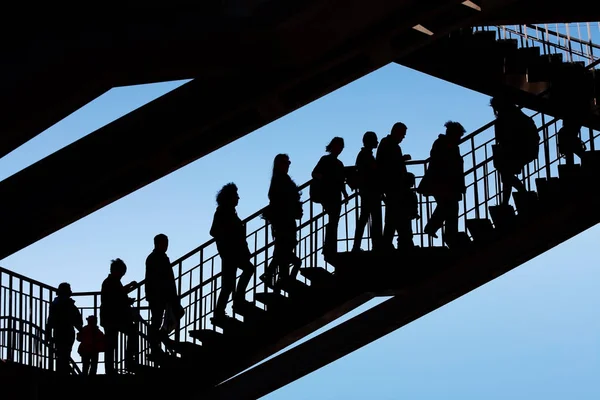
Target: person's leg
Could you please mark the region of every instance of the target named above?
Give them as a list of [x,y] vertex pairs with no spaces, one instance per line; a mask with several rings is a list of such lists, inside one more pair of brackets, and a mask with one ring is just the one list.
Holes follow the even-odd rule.
[[89,363],[90,361],[89,370],[89,374],[90,376],[94,376],[97,375],[98,357],[98,353],[93,353],[90,358]]
[[86,376],[90,374],[90,369],[91,359],[89,355],[85,354],[86,355],[81,355],[82,365],[82,375]]
[[58,337],[55,343],[56,353],[56,360],[57,372],[62,375],[70,375],[70,357],[72,349],[73,343],[69,338],[64,338]]
[[221,289],[218,297],[216,306],[214,312],[214,318],[221,318],[225,316],[225,312],[226,306],[230,296],[235,289],[236,275],[236,266],[232,262],[232,260],[225,258],[221,254],[222,260]]
[[365,228],[369,219],[371,211],[370,208],[369,200],[367,196],[361,195],[360,198],[361,202],[360,207],[360,213],[357,221],[356,226],[352,251],[359,251],[361,247],[362,240]]
[[105,353],[105,371],[106,375],[112,375],[116,374],[115,355],[116,350],[118,341],[118,330],[111,328],[105,328],[105,346],[106,344]]
[[156,354],[161,352],[160,335],[160,327],[161,327],[166,306],[163,302],[158,303],[149,303],[149,306],[151,314],[151,318],[150,322],[149,331],[150,350],[151,354]]
[[323,253],[326,257],[334,255],[337,253],[337,239],[339,222],[340,218],[341,208],[341,202],[334,201],[323,206],[328,216],[328,222],[326,226],[325,239]]
[[453,199],[449,199],[444,201],[444,215],[445,225],[443,235],[443,239],[445,243],[449,246],[453,244],[458,234],[459,203],[459,200]]
[[237,304],[245,303],[245,296],[248,285],[256,268],[254,266],[249,260],[241,262],[240,269],[242,269],[242,273],[239,279],[237,287],[235,290],[233,301],[233,305],[235,308]]
[[382,211],[381,196],[375,194],[372,196],[370,196],[369,201],[370,206],[369,209],[371,220],[371,225],[370,234],[372,242],[372,246],[373,250],[379,250],[381,245],[382,237]]

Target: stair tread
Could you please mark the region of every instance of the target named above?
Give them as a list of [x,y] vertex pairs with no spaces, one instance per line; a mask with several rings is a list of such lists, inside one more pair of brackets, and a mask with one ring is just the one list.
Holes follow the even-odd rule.
[[308,267],[300,269],[300,274],[310,280],[313,281],[331,280],[335,278],[333,274],[322,267]]
[[223,334],[211,329],[201,329],[197,330],[192,330],[187,333],[191,338],[199,340],[203,342],[206,341],[211,341],[220,340],[224,338]]

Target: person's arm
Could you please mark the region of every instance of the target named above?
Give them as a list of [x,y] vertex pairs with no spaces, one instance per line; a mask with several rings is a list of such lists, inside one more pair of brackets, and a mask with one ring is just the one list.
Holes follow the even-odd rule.
[[135,280],[133,281],[124,286],[125,291],[128,293],[129,293],[134,290],[137,289],[138,285],[138,284]]
[[313,179],[322,179],[323,177],[323,171],[324,157],[322,157],[317,164],[313,170],[311,175]]
[[83,320],[82,315],[80,311],[74,303],[73,306],[75,310],[75,328],[79,331],[81,331],[83,327]]
[[45,333],[47,340],[51,340],[52,338],[52,331],[55,323],[54,310],[53,304],[51,303],[49,308],[49,312],[48,319],[47,318]]

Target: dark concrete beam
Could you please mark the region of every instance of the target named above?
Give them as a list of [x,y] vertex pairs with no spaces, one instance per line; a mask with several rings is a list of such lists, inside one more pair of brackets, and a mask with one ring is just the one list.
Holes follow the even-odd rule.
[[[96,131],[12,176],[0,183],[1,215],[4,230],[10,234],[0,247],[0,259],[9,255],[132,192],[304,105],[387,64],[403,53],[411,51],[433,39],[411,28],[418,23],[441,21],[446,24],[461,23],[473,16],[473,10],[460,5],[460,0],[448,0],[401,2],[394,0],[336,0],[321,4],[302,18],[291,22],[269,40],[255,43],[257,49],[272,46],[285,49],[285,53],[273,53],[259,71],[253,58],[241,58],[238,63],[238,73],[222,79],[199,78]],[[281,58],[295,61],[281,68]]]
[[[232,8],[194,7],[193,11],[169,10],[149,10],[140,15],[125,13],[88,13],[81,19],[62,16],[24,21],[10,34],[6,34],[0,61],[0,106],[4,112],[0,124],[0,157],[2,157],[113,87],[126,85],[183,79],[218,74],[222,76],[233,72],[240,58],[263,60],[271,49],[254,45],[291,18],[301,18],[303,13],[315,8],[316,0],[290,0],[286,2],[256,0],[245,2],[241,13]],[[209,4],[222,4],[218,1]]]
[[553,2],[542,0],[521,0],[516,3],[494,13],[487,13],[481,21],[479,26],[499,25],[508,25],[558,23],[583,22],[593,22],[600,21],[600,12],[594,2],[586,0],[575,0],[567,2],[561,2],[557,1]]

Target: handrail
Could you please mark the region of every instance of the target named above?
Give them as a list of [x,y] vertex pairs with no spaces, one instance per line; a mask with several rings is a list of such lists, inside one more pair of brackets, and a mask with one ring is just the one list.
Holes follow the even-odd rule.
[[[524,24],[524,26],[537,31],[542,30],[551,35],[563,39],[573,42],[591,47],[600,50],[600,46],[590,41],[584,41],[578,38],[568,36],[562,33],[554,31],[550,29],[546,28],[542,28],[536,25],[530,24]],[[510,28],[502,27],[505,29],[517,34],[522,35],[521,33]]]
[[[21,330],[17,330],[12,328],[0,328],[0,332],[16,333],[22,335],[27,335],[33,338],[39,343],[56,352],[55,347],[53,342],[43,337],[44,331],[39,325],[35,324],[30,321],[23,319],[10,316],[0,316],[0,321],[5,320],[12,322],[16,322],[27,325],[36,330],[40,334],[35,334],[31,332]],[[77,374],[81,374],[81,371],[71,356],[69,362],[71,369]]]
[[32,284],[37,285],[46,289],[53,291],[57,291],[57,288],[25,276],[10,270],[0,267],[0,273],[4,273]]

